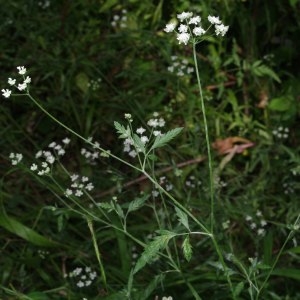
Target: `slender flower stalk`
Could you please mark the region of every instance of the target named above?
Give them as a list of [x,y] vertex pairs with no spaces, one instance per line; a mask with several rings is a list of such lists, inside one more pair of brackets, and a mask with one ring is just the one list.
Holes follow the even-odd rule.
[[181,44],[187,45],[188,43],[192,43],[193,47],[193,58],[195,66],[198,87],[199,91],[200,103],[200,108],[202,112],[203,118],[205,135],[208,159],[209,179],[209,190],[211,207],[210,214],[210,231],[213,235],[214,227],[214,205],[215,199],[213,171],[211,151],[208,127],[205,104],[204,100],[199,72],[197,57],[196,46],[198,44],[203,40],[203,36],[208,33],[211,27],[214,26],[215,28],[215,35],[218,36],[220,35],[223,36],[227,33],[229,26],[225,26],[219,18],[219,17],[209,15],[207,19],[210,24],[206,30],[201,25],[201,20],[200,16],[193,16],[193,13],[189,12],[183,12],[177,15],[177,19],[182,23],[178,26],[176,32],[176,27],[177,23],[173,21],[166,25],[164,31],[168,33],[175,31],[177,34],[177,39],[180,45]]

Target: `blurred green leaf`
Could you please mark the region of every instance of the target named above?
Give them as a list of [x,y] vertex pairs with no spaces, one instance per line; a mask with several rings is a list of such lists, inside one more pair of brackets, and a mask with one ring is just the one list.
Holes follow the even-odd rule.
[[0,211],[0,226],[4,228],[14,234],[35,245],[43,247],[56,247],[63,246],[58,243],[50,240],[41,235],[35,231],[24,225],[18,221],[8,216],[7,215],[3,207],[2,207]]

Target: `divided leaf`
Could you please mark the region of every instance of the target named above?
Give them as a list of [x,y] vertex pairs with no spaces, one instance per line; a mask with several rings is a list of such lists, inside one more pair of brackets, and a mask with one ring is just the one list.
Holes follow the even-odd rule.
[[138,197],[136,198],[132,201],[130,203],[128,207],[128,211],[127,211],[128,213],[139,209],[143,206],[145,202],[149,197],[150,196],[146,194],[141,197]]
[[190,231],[188,220],[187,214],[182,211],[182,210],[177,207],[175,207],[176,214],[178,217],[179,222],[184,226]]
[[192,256],[192,247],[189,240],[189,236],[187,236],[183,242],[182,247],[184,256],[187,261],[191,261],[190,260]]
[[168,142],[178,135],[182,130],[183,129],[181,126],[180,128],[176,128],[171,130],[167,132],[161,136],[157,136],[154,141],[153,146],[152,144],[151,150],[161,147],[165,146]]
[[157,256],[159,252],[160,251],[166,248],[168,243],[170,239],[177,235],[175,233],[164,230],[162,235],[155,237],[155,239],[147,245],[146,246],[144,251],[141,256],[138,260],[133,271],[134,275],[136,273],[144,267],[147,263],[151,263]]
[[122,125],[116,121],[114,121],[114,125],[116,130],[117,130],[117,134],[118,133],[120,138],[125,138],[123,139],[130,137],[130,129],[127,125],[127,128],[126,128]]

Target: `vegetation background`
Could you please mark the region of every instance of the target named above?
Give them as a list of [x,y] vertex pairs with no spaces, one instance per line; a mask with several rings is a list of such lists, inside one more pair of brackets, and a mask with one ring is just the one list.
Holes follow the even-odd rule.
[[[166,148],[158,152],[157,170],[173,167],[163,175],[173,184],[172,194],[202,221],[209,216],[207,166],[203,122],[197,102],[198,96],[195,73],[180,76],[167,70],[174,62],[172,56],[187,60],[189,66],[193,67],[192,50],[189,46],[178,45],[175,37],[164,32],[165,23],[182,11],[193,11],[204,19],[209,15],[218,15],[230,29],[225,38],[204,40],[197,49],[211,139],[214,144],[214,168],[220,170],[217,207],[218,238],[224,246],[222,250],[229,255],[233,253],[236,260],[229,262],[237,288],[237,299],[251,299],[251,287],[247,286],[247,273],[257,284],[266,280],[264,276],[274,261],[299,214],[300,166],[300,87],[299,83],[300,47],[300,0],[226,0],[214,1],[160,0],[128,1],[106,0],[17,0],[1,1],[0,16],[0,81],[3,88],[17,65],[26,66],[32,79],[31,92],[58,119],[85,137],[92,137],[106,149],[133,162],[123,151],[123,145],[117,137],[113,124],[124,119],[124,113],[131,113],[136,127],[145,125],[155,111],[165,118],[167,128],[184,127],[184,131]],[[109,226],[94,223],[94,231],[107,279],[106,287],[100,275],[89,287],[79,288],[75,279],[65,275],[78,267],[90,267],[100,273],[90,232],[86,219],[60,203],[51,181],[32,176],[25,166],[10,166],[9,152],[22,153],[29,166],[37,151],[68,136],[73,139],[62,162],[69,171],[89,176],[96,189],[91,193],[96,201],[105,202],[116,196],[125,206],[143,191],[150,194],[152,187],[145,179],[126,188],[120,188],[141,175],[117,161],[101,158],[91,165],[81,154],[81,149],[87,146],[54,123],[25,97],[1,100],[1,135],[0,288],[0,299],[126,299],[123,292],[130,287],[128,280],[132,266],[144,249],[132,240]],[[175,299],[232,299],[217,261],[216,255],[204,238],[192,237],[193,257],[187,262],[181,252],[182,240],[177,240],[169,251],[176,253],[182,263],[180,272],[172,272],[162,258],[147,266],[134,279],[132,299],[160,299],[164,296],[171,296]],[[300,261],[299,231],[288,240],[260,299],[299,299]],[[128,219],[128,231],[146,244],[158,228],[149,203]],[[255,145],[229,158],[222,149],[231,149],[241,137]],[[163,226],[168,220],[177,228],[177,217],[171,212],[161,217]],[[67,187],[67,177],[57,169],[56,174],[61,184]],[[160,202],[156,202],[158,212],[165,213]],[[89,199],[81,201],[83,206],[90,207]],[[118,219],[112,216],[112,222],[118,224]]]

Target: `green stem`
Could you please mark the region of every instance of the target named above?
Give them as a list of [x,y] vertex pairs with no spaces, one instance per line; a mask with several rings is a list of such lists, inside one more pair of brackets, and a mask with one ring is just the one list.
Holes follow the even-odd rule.
[[97,146],[90,141],[85,138],[79,134],[57,119],[51,114],[42,106],[40,105],[38,101],[36,101],[29,93],[25,94],[33,101],[35,105],[39,107],[44,113],[54,121],[71,133],[92,146],[103,152],[109,156],[123,163],[136,170],[140,172],[142,172],[142,170],[122,159],[114,155],[108,151],[98,146]]
[[277,255],[274,262],[267,275],[258,292],[256,298],[258,300],[261,293],[269,279],[272,274],[273,271],[278,262],[279,258],[281,257],[282,253],[286,246],[288,242],[292,237],[295,231],[295,230],[298,226],[298,225],[300,218],[300,213],[297,217],[297,218],[293,225],[293,230],[291,230],[280,250]]
[[209,175],[209,181],[210,201],[211,207],[210,214],[211,226],[210,230],[211,234],[213,234],[214,224],[214,186],[213,171],[212,162],[211,151],[209,135],[206,114],[206,110],[202,91],[202,87],[199,72],[197,58],[196,47],[196,43],[194,40],[193,45],[193,55],[196,73],[199,92],[200,98],[201,108],[203,116],[205,135],[207,150],[208,159]]

